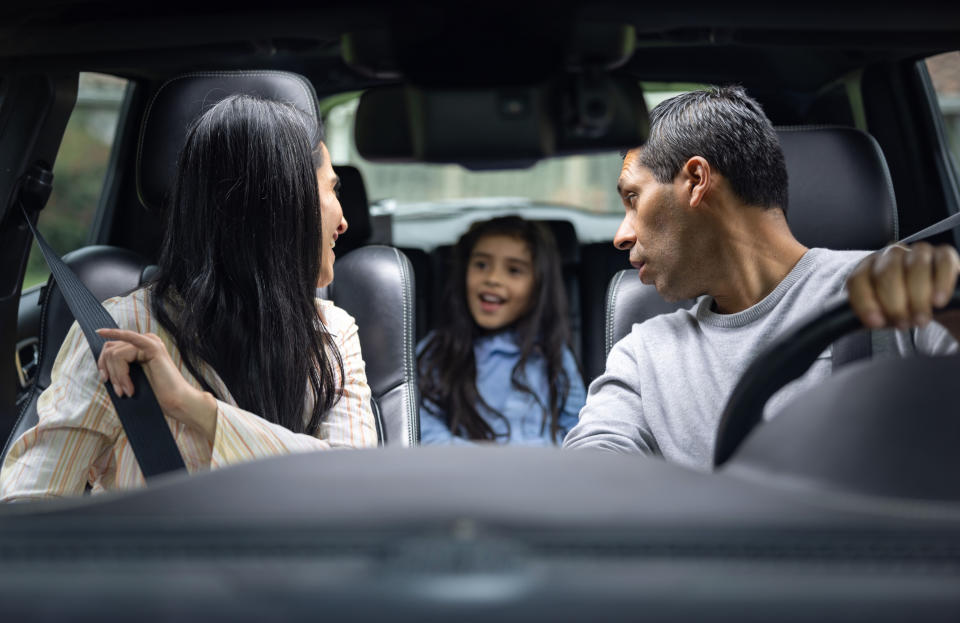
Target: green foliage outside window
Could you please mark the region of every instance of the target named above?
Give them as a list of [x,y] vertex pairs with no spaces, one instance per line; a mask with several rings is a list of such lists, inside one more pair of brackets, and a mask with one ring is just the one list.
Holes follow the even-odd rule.
[[[126,82],[109,76],[81,74],[78,103],[68,123],[54,167],[53,192],[39,219],[40,230],[56,252],[61,255],[85,245],[97,208],[106,172],[120,106]],[[34,243],[23,284],[24,289],[45,282],[49,273],[42,256]]]

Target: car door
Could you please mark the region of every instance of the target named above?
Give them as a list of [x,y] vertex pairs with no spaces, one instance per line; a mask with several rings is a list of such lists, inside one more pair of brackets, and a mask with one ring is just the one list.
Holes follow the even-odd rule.
[[[118,123],[128,98],[128,81],[104,74],[80,73],[77,100],[70,114],[53,168],[54,181],[50,196],[38,219],[39,230],[60,256],[97,240],[99,233],[107,224],[102,207],[107,194],[102,192],[109,178],[108,173],[114,164],[115,151],[112,147],[117,134]],[[35,243],[31,247],[23,279],[18,308],[15,359],[18,398],[23,395],[31,383],[38,365],[42,298],[49,271]]]
[[31,236],[19,213],[18,188],[27,187],[23,182],[28,172],[46,169],[55,161],[66,124],[76,99],[77,74],[45,74],[15,73],[11,71],[0,76],[0,197],[5,198],[0,205],[0,296],[0,352],[9,354],[0,358],[0,378],[10,380],[0,384],[0,429],[6,437],[16,418],[16,378],[14,353],[18,339],[16,323],[20,299],[21,284],[31,240]]

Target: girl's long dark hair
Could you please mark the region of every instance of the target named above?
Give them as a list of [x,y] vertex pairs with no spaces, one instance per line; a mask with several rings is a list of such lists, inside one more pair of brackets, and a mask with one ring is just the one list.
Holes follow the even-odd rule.
[[[320,321],[314,295],[322,260],[321,216],[316,173],[322,128],[291,105],[239,94],[218,102],[193,124],[180,157],[156,276],[152,285],[151,308],[159,322],[172,335],[190,372],[208,390],[215,394],[198,370],[204,362],[216,371],[240,407],[293,431],[315,435],[324,416],[342,392],[343,368],[338,349]],[[304,418],[305,399],[311,394],[313,406],[308,418]]]
[[[444,299],[449,307],[441,325],[433,332],[418,357],[418,369],[421,397],[426,408],[436,405],[438,417],[444,417],[448,427],[456,435],[474,440],[494,440],[498,436],[480,414],[479,406],[503,420],[503,415],[488,406],[479,394],[476,385],[476,362],[472,343],[484,332],[473,320],[466,301],[466,274],[471,253],[481,237],[500,235],[520,239],[528,245],[533,259],[534,281],[531,308],[511,327],[516,333],[522,355],[512,370],[511,383],[515,389],[534,395],[543,410],[542,430],[549,427],[551,438],[555,443],[560,432],[559,417],[569,393],[570,381],[563,367],[563,354],[570,341],[566,296],[562,280],[561,261],[553,236],[544,225],[514,216],[505,216],[473,224],[460,238],[454,249]],[[543,359],[549,384],[548,404],[544,404],[527,382],[524,373],[525,364],[533,355]]]

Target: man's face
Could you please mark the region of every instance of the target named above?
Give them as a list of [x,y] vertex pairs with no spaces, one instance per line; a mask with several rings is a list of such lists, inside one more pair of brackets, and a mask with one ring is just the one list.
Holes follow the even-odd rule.
[[653,284],[661,295],[668,300],[678,300],[700,295],[694,283],[699,258],[692,252],[693,240],[690,236],[690,205],[685,201],[684,184],[680,177],[672,183],[659,183],[650,170],[639,163],[637,150],[631,150],[625,158],[618,182],[618,191],[625,207],[625,215],[615,235],[614,245],[621,250],[629,250],[630,263],[638,270],[640,280],[646,284]]

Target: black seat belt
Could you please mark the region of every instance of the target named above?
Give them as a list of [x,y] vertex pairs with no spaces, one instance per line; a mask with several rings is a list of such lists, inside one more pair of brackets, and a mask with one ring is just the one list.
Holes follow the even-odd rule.
[[[157,400],[140,365],[132,363],[129,372],[135,389],[133,397],[120,398],[114,392],[110,383],[104,383],[144,477],[149,478],[168,472],[185,469],[184,462]],[[36,164],[22,179],[17,198],[27,224],[33,235],[55,280],[59,286],[71,312],[81,328],[89,345],[94,361],[98,360],[105,341],[95,330],[103,328],[119,328],[113,318],[76,275],[56,254],[37,230],[30,218],[30,212],[37,213],[43,208],[51,192],[53,174],[47,169]]]
[[[832,366],[834,370],[848,363],[862,359],[870,358],[873,353],[871,331],[864,330],[852,333],[840,339],[833,345],[832,356]],[[907,244],[922,240],[960,226],[960,212],[949,216],[928,227],[900,240],[897,244]]]

